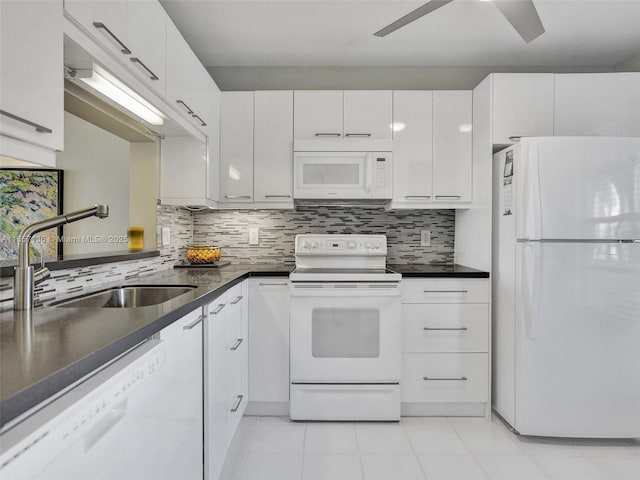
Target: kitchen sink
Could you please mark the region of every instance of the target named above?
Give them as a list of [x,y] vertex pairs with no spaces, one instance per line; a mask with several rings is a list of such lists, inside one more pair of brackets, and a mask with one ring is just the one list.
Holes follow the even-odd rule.
[[92,293],[79,296],[64,300],[54,302],[49,305],[53,306],[71,308],[132,308],[141,307],[159,304],[189,292],[198,287],[190,285],[142,285],[138,286],[125,286],[115,287]]

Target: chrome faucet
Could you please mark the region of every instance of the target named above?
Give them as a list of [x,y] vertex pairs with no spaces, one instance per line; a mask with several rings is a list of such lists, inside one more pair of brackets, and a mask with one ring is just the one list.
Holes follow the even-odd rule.
[[95,206],[40,221],[27,226],[18,237],[18,259],[14,277],[14,310],[31,310],[33,306],[35,285],[49,278],[50,274],[49,269],[44,266],[44,258],[42,267],[36,271],[33,266],[29,266],[29,251],[31,238],[36,233],[68,223],[74,222],[91,216],[95,216],[102,219],[108,217],[109,211],[108,205],[95,205]]

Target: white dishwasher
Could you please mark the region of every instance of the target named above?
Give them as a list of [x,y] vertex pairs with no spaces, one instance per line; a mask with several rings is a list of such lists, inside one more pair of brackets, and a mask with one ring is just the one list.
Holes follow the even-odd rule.
[[50,480],[146,480],[203,479],[202,394],[202,312],[198,310],[160,331],[160,338],[148,340],[4,433],[0,438],[0,479],[7,480],[43,479]]

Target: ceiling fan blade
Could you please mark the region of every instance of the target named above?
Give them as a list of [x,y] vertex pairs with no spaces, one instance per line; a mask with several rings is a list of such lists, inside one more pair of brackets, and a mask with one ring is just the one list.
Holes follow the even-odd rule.
[[437,9],[449,3],[454,0],[432,0],[421,6],[402,17],[378,31],[374,33],[374,36],[383,37],[408,24]]
[[532,0],[494,0],[494,3],[526,43],[530,42],[545,32],[544,26],[543,26],[537,11]]

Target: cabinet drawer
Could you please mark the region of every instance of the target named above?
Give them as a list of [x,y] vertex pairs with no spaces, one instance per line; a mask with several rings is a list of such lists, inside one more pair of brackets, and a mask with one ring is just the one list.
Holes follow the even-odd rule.
[[465,353],[457,354],[430,354],[403,354],[403,365],[401,387],[401,396],[402,402],[415,402],[419,403],[438,402],[488,402],[488,354]]
[[488,331],[489,313],[488,304],[407,304],[402,307],[403,317],[403,352],[410,353],[432,352],[436,353],[449,352],[488,352]]
[[432,279],[403,279],[402,284],[402,303],[489,303],[489,283],[488,279],[451,278],[434,278]]

